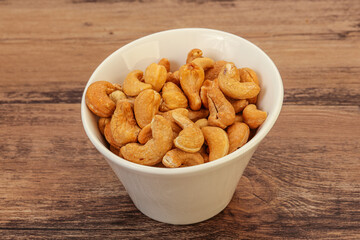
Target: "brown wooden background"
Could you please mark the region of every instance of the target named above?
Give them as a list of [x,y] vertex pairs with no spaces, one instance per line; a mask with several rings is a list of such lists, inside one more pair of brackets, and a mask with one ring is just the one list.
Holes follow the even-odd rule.
[[[112,238],[237,239],[360,239],[360,31],[360,1],[321,1],[234,1],[206,0],[190,1],[72,0],[46,1],[0,0],[0,239],[49,238],[53,239],[74,238],[98,239]],[[277,123],[253,157],[240,182],[230,205],[216,217],[198,224],[186,226],[173,226],[153,221],[137,211],[124,189],[107,164],[87,139],[80,120],[80,103],[82,91],[92,72],[103,59],[118,48],[135,39],[158,31],[183,27],[206,27],[230,32],[246,38],[261,47],[276,63],[283,78],[285,89],[284,107]]]

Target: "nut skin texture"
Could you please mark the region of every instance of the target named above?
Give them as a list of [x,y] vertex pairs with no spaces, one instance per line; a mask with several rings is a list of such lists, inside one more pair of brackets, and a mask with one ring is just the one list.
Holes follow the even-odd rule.
[[205,139],[209,147],[210,152],[209,153],[209,161],[213,161],[222,157],[228,154],[229,150],[229,141],[227,133],[222,129],[218,127],[206,126],[208,127],[204,127],[201,129],[203,133]]
[[138,135],[138,142],[141,144],[145,144],[152,138],[151,123],[147,125],[143,128],[141,130]]
[[194,122],[202,118],[207,118],[209,115],[209,110],[205,109],[201,109],[197,111],[193,111],[189,109],[188,110],[188,116],[190,120]]
[[174,71],[176,72],[169,72],[167,73],[167,77],[166,82],[172,82],[179,86],[180,86],[180,76],[179,71]]
[[162,89],[162,97],[163,101],[160,108],[161,111],[166,111],[178,108],[185,108],[188,106],[188,102],[186,97],[180,88],[175,84],[171,82],[166,82]]
[[113,92],[109,95],[110,99],[114,101],[116,105],[117,101],[122,100],[123,100],[127,99],[126,95],[120,90],[117,90]]
[[240,78],[238,70],[233,63],[226,63],[221,70],[218,76],[219,87],[224,94],[229,97],[235,99],[246,99],[256,97],[260,91],[260,87],[256,83],[252,82],[240,82]]
[[166,153],[162,160],[162,162],[165,166],[169,168],[173,168],[191,166],[198,165],[204,163],[204,159],[200,153],[191,153],[185,152],[179,149],[172,149]]
[[248,140],[249,139],[250,129],[248,125],[244,123],[240,122],[235,122],[235,123],[227,128],[227,132],[229,140],[229,153],[231,153],[233,152],[244,145]]
[[151,89],[149,89],[142,91],[136,98],[134,104],[134,112],[136,120],[141,129],[151,122],[153,118],[158,112],[161,101],[161,97],[159,93]]
[[217,61],[215,62],[213,67],[209,69],[205,72],[205,79],[209,80],[213,80],[217,78],[220,72],[223,67],[227,62],[222,60],[221,61]]
[[171,122],[171,126],[174,134],[174,137],[178,136],[180,132],[182,129],[175,121],[172,115],[175,112],[182,115],[186,117],[188,117],[188,115],[189,111],[187,109],[183,108],[179,108],[165,112],[159,112],[159,114]]
[[174,140],[174,145],[178,148],[186,152],[195,153],[193,152],[198,152],[202,146],[204,142],[204,137],[200,128],[196,125],[188,118],[183,115],[173,111],[172,116],[177,124],[183,129],[179,134]]
[[124,146],[120,150],[120,152],[126,160],[136,163],[144,165],[152,166],[156,164],[160,163],[164,155],[172,148],[173,142],[173,134],[171,126],[170,121],[159,115],[156,115],[151,122],[151,126],[152,134],[153,138],[148,141],[145,145],[143,145],[136,143],[130,143]]
[[208,90],[212,88],[213,86],[213,81],[207,80],[205,80],[202,85],[200,91],[200,97],[203,105],[207,110],[208,108],[208,103],[207,94]]
[[203,118],[198,120],[195,122],[195,126],[196,125],[200,128],[210,125],[208,123],[208,119],[204,118]]
[[118,101],[115,112],[112,117],[110,122],[105,127],[104,133],[105,137],[109,144],[117,148],[119,148],[124,145],[128,143],[137,141],[137,137],[141,129],[137,125],[134,116],[132,108],[130,103],[123,101]]
[[266,119],[267,117],[267,113],[263,111],[257,109],[256,105],[252,104],[249,104],[243,111],[243,112],[242,116],[244,121],[251,129],[255,129],[259,127]]
[[201,107],[201,99],[199,93],[199,92],[204,80],[204,70],[200,67],[197,65],[193,63],[189,63],[187,64],[182,66],[179,71],[180,77],[180,83],[183,90],[188,99],[190,108],[193,110],[199,110]]
[[98,123],[98,127],[102,135],[104,135],[104,131],[106,124],[108,124],[111,120],[111,118],[99,118]]
[[109,94],[110,94],[116,90],[116,85],[115,87],[112,83],[105,81],[99,81],[92,83],[88,88],[85,95],[85,101],[88,108],[96,115],[100,117],[111,117],[115,109],[116,105],[114,101],[110,99]]
[[214,64],[215,63],[213,59],[206,57],[202,57],[204,58],[196,58],[190,62],[194,63],[199,66],[205,71],[208,69],[213,68]]
[[186,63],[190,63],[191,62],[195,59],[198,58],[202,58],[203,53],[202,50],[198,49],[194,48],[196,49],[193,49],[189,52],[187,56]]
[[230,125],[234,123],[235,119],[235,112],[234,108],[231,104],[226,98],[221,91],[216,85],[217,84],[212,84],[215,85],[211,88],[207,90],[208,105],[210,113],[210,115],[208,119],[208,124],[211,126],[216,126],[224,129],[225,128]]
[[158,64],[164,66],[167,72],[170,72],[170,63],[168,59],[167,58],[163,58],[159,60]]
[[[240,70],[239,68],[240,81],[243,82],[253,82],[257,84],[260,87],[259,81],[256,72],[249,68],[241,68]],[[249,104],[256,104],[257,100],[257,96],[254,97],[249,99],[248,100]]]
[[245,107],[249,104],[248,100],[245,99],[237,100],[232,99],[228,98],[229,101],[232,105],[234,107],[235,113],[239,113],[243,111]]
[[142,91],[146,89],[152,89],[152,85],[147,83],[141,82],[140,79],[142,79],[143,75],[143,72],[140,70],[134,70],[128,74],[124,81],[123,88],[124,93],[128,96],[136,96]]
[[153,89],[158,92],[161,90],[167,78],[167,72],[166,68],[162,65],[156,64],[157,63],[152,63],[146,68],[145,73],[145,83],[150,84],[151,84]]

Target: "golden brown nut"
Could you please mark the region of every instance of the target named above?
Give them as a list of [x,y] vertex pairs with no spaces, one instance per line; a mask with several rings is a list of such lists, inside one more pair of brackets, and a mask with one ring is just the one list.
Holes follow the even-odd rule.
[[104,131],[106,124],[108,124],[111,120],[111,118],[99,118],[98,122],[98,126],[100,131],[102,135],[104,135]]
[[228,154],[229,148],[229,141],[227,133],[222,129],[218,127],[206,126],[208,127],[204,127],[201,129],[203,133],[205,140],[207,143],[209,147],[210,152],[209,155],[209,161],[212,161],[222,157]]
[[259,87],[259,82],[256,72],[249,68],[241,68],[240,70],[239,68],[240,81],[243,82],[253,82],[257,84]]
[[225,128],[230,125],[234,123],[235,117],[235,112],[234,108],[231,104],[226,98],[218,87],[215,86],[207,90],[208,105],[210,113],[208,120],[209,125],[214,126],[216,126],[224,129]]
[[205,79],[209,80],[213,80],[217,78],[218,78],[219,73],[223,67],[223,66],[228,62],[220,60],[222,61],[216,61],[214,64],[214,66],[206,71],[205,72]]
[[192,121],[194,122],[202,118],[207,118],[209,115],[209,110],[201,108],[201,109],[197,111],[193,111],[189,109],[188,110],[188,118]]
[[163,58],[157,63],[160,65],[164,66],[167,72],[170,72],[170,63],[168,59],[167,58]]
[[259,127],[266,119],[267,115],[267,113],[263,111],[257,109],[256,105],[252,104],[250,104],[243,110],[243,114],[242,114],[244,121],[251,129],[255,129]]
[[180,75],[180,83],[183,90],[188,99],[190,107],[193,110],[199,110],[201,107],[201,100],[199,94],[200,89],[204,80],[204,70],[200,67],[193,63],[189,63],[187,64],[182,66],[179,71]]
[[238,113],[242,112],[245,107],[249,104],[248,100],[244,99],[238,100],[228,98],[229,101],[232,105],[234,107],[235,113]]
[[196,125],[188,118],[176,112],[173,112],[172,115],[176,123],[183,129],[175,139],[174,141],[174,145],[178,148],[186,152],[190,152],[193,153],[199,151],[204,142],[204,137],[200,128]]
[[110,99],[109,94],[110,94],[116,90],[116,88],[112,83],[105,81],[99,81],[92,83],[88,88],[86,92],[85,99],[86,104],[91,111],[96,115],[100,117],[111,117],[114,111],[116,106],[115,102]]
[[201,128],[209,125],[208,123],[208,119],[204,118],[198,120],[195,122],[195,126],[196,124],[201,130]]
[[203,106],[208,109],[208,102],[207,95],[207,91],[213,87],[214,81],[206,80],[205,80],[202,85],[200,91],[200,96],[202,103]]
[[188,106],[188,102],[186,97],[180,88],[175,84],[171,82],[166,82],[162,90],[162,94],[163,102],[161,103],[160,110],[162,111],[166,111],[178,108],[185,108]]
[[192,166],[204,163],[204,159],[200,153],[191,153],[185,152],[179,149],[172,149],[166,153],[162,160],[162,162],[166,167],[173,168],[181,167]]
[[117,90],[113,92],[109,95],[110,99],[114,101],[116,105],[117,101],[122,100],[123,100],[127,99],[126,95],[120,90]]
[[249,126],[247,124],[240,122],[236,122],[228,128],[227,131],[228,136],[229,140],[229,153],[231,153],[233,152],[244,145],[248,140],[250,132]]
[[150,140],[152,137],[151,123],[150,123],[143,128],[141,130],[138,135],[138,142],[141,144],[146,144],[146,142]]
[[244,122],[243,119],[242,115],[241,114],[237,114],[235,117],[235,121],[233,122]]
[[179,108],[165,112],[159,112],[159,114],[171,122],[171,126],[174,134],[174,138],[175,136],[176,138],[182,129],[178,124],[177,126],[177,124],[172,116],[173,113],[175,112],[182,115],[186,117],[188,117],[188,110],[184,108]]
[[203,54],[203,52],[199,49],[192,49],[188,54],[187,56],[186,63],[190,63],[191,62],[195,59],[197,58],[201,58]]
[[170,122],[160,115],[156,115],[151,122],[152,138],[144,145],[136,143],[130,143],[120,148],[120,152],[126,160],[139,164],[152,166],[159,163],[162,159],[165,154],[172,148],[173,142],[173,134]]
[[180,76],[179,71],[174,71],[176,72],[171,73],[173,72],[169,72],[168,71],[167,76],[166,82],[172,82],[179,86],[180,86]]
[[236,67],[233,63],[226,63],[220,72],[218,76],[219,88],[220,86],[221,91],[227,96],[234,99],[245,99],[252,98],[258,95],[260,88],[256,83],[252,82],[240,82],[240,78],[239,73]]
[[208,69],[213,68],[214,64],[214,60],[210,58],[206,57],[202,57],[204,58],[196,58],[190,62],[194,63],[199,66],[205,71]]
[[167,76],[167,72],[166,68],[162,65],[156,64],[157,63],[152,63],[146,68],[145,73],[144,80],[145,78],[145,83],[150,84],[151,84],[153,89],[159,93],[164,84],[166,80]]
[[152,87],[152,85],[139,81],[141,80],[143,76],[143,72],[139,70],[134,70],[128,74],[124,81],[123,88],[124,93],[128,96],[136,96],[142,91],[146,89],[151,89]]
[[137,141],[137,137],[141,129],[138,127],[134,118],[133,111],[130,103],[123,101],[118,101],[116,108],[110,122],[105,126],[104,133],[105,137],[109,144],[117,148],[119,148],[124,145],[128,143]]
[[158,112],[161,101],[161,97],[159,93],[154,90],[150,89],[149,89],[142,91],[136,98],[134,104],[134,109],[135,117],[137,122],[141,129],[142,128],[146,126],[146,125],[150,123],[157,112]]

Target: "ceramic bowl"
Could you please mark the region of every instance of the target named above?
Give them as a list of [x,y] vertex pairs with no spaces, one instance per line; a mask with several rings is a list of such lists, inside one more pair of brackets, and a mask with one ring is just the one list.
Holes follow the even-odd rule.
[[[173,224],[191,224],[209,219],[223,210],[231,200],[240,178],[253,154],[260,143],[272,128],[281,110],[283,99],[283,86],[281,77],[273,61],[259,48],[250,42],[238,36],[226,32],[210,29],[191,28],[169,30],[149,35],[136,40],[118,49],[108,57],[99,65],[90,78],[85,88],[81,104],[81,115],[84,129],[88,137],[97,150],[101,153],[113,170],[125,188],[136,207],[147,216],[158,221]],[[261,86],[261,92],[258,99],[258,108],[268,113],[267,119],[259,128],[256,134],[251,140],[238,150],[220,159],[200,165],[175,169],[159,168],[132,163],[114,154],[106,147],[106,143],[97,126],[97,117],[90,112],[85,103],[85,93],[88,86],[95,81],[104,80],[116,83],[122,83],[128,73],[133,70],[138,69],[144,71],[148,65],[165,57],[170,60],[172,72],[185,63],[187,53],[194,48],[198,48],[202,50],[205,56],[218,60],[224,60],[234,62],[237,67],[249,67],[257,72]]]

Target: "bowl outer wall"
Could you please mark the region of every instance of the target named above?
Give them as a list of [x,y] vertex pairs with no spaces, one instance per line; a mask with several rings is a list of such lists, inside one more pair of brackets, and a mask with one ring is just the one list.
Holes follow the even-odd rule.
[[[166,175],[176,178],[184,175],[188,176],[196,174],[203,171],[208,171],[222,165],[227,165],[233,160],[240,161],[242,155],[256,147],[267,134],[274,124],[281,110],[283,99],[283,86],[281,77],[275,65],[269,57],[259,48],[250,42],[238,36],[228,33],[216,30],[199,28],[190,28],[186,29],[175,29],[152,34],[134,41],[120,48],[104,60],[93,73],[84,90],[81,105],[81,113],[83,125],[86,133],[91,141],[100,153],[101,153],[110,161],[131,171],[139,174],[152,175]],[[259,108],[268,112],[268,117],[256,134],[250,141],[241,148],[234,152],[222,158],[212,162],[187,168],[169,169],[151,167],[136,164],[123,159],[115,155],[104,146],[104,141],[97,128],[96,118],[88,109],[85,103],[85,94],[88,86],[93,82],[101,80],[122,83],[128,72],[137,69],[144,70],[147,66],[153,62],[157,62],[161,57],[167,57],[172,64],[172,70],[178,69],[185,61],[187,53],[191,48],[199,48],[203,50],[204,55],[218,60],[222,59],[233,62],[239,67],[249,67],[253,69],[258,73],[262,87],[261,93],[259,97]],[[265,103],[261,100],[267,100]],[[271,104],[267,101],[271,100]]]

